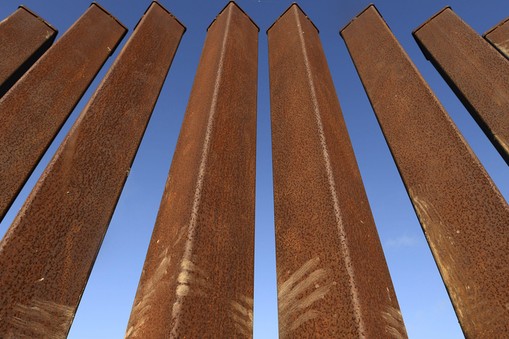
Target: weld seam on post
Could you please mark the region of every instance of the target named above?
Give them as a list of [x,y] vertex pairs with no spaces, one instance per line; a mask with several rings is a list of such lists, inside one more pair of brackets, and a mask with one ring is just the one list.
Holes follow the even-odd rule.
[[[184,253],[181,263],[181,267],[180,274],[185,271],[184,267],[185,263],[191,261],[194,242],[194,236],[196,232],[196,227],[200,205],[208,155],[210,147],[210,141],[217,108],[217,103],[223,70],[225,50],[231,19],[231,10],[229,10],[223,39],[220,52],[219,65],[216,77],[214,89],[212,97],[211,109],[208,120],[200,162],[198,177],[194,195],[193,203],[187,238],[185,246]],[[180,322],[180,307],[185,296],[176,293],[176,300],[172,314],[172,318],[176,321],[171,332],[172,337],[177,335]]]
[[360,338],[365,338],[365,325],[361,313],[361,307],[359,299],[359,294],[355,284],[355,274],[348,245],[348,242],[341,215],[337,195],[336,186],[334,178],[329,154],[325,138],[323,124],[321,119],[319,106],[309,60],[304,39],[302,32],[303,32],[298,12],[294,11],[299,31],[299,37],[304,58],[306,72],[309,82],[310,90],[314,109],[314,113],[319,133],[320,141],[322,149],[322,153],[325,163],[330,193],[333,200],[336,223],[341,244],[340,248],[349,280],[350,289],[352,296],[353,309],[355,318],[358,325],[359,334]]

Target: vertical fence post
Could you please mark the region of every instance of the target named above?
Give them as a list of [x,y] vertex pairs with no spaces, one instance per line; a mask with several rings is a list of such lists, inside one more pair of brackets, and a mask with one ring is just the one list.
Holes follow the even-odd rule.
[[295,3],[268,29],[273,159],[279,324],[280,338],[309,338],[313,337],[336,338],[363,338],[406,337],[406,332],[369,205],[317,30]]
[[11,89],[0,101],[0,222],[42,156],[106,60],[126,33],[126,29],[108,13],[98,5],[94,3],[74,24]]
[[419,219],[465,334],[468,338],[500,338],[509,336],[509,308],[508,270],[509,254],[507,246],[509,242],[509,207],[435,96],[404,51],[375,7],[371,5],[348,25],[341,32],[382,129]]
[[20,6],[15,12],[6,19],[0,22],[0,55],[2,59],[0,66],[0,99],[7,91],[32,65],[52,44],[57,34],[57,30],[53,28],[50,24],[24,6]]
[[209,28],[162,200],[126,333],[126,338],[201,338],[252,337],[254,250],[254,213],[258,28],[234,2],[230,2],[219,15]]
[[488,31],[483,35],[486,40],[491,44],[503,55],[509,60],[509,17],[508,17],[497,25]]
[[53,158],[0,244],[0,337],[13,338],[61,338],[67,334],[81,296],[141,139],[182,35],[185,29],[173,16],[157,3],[153,2],[104,79]]
[[412,33],[425,55],[433,64],[462,102],[504,159],[509,165],[509,62],[485,40],[455,14],[450,7],[446,7],[423,24]]

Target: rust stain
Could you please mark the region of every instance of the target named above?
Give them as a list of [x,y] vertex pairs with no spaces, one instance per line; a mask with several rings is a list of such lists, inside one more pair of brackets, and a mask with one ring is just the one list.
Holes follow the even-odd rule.
[[[154,290],[150,310],[141,314],[139,310],[133,308],[127,329],[136,328],[125,335],[130,338],[165,337],[226,337],[233,336],[252,337],[252,309],[254,257],[254,190],[255,168],[258,28],[234,2],[230,2],[210,25],[184,119],[140,282],[140,287],[153,279],[160,261],[158,255],[163,248],[167,248],[172,259],[168,266],[168,272]],[[139,287],[134,305],[145,299],[147,291]]]
[[399,309],[388,271],[347,132],[316,28],[298,5],[294,4],[268,29],[273,153],[279,316],[281,337],[377,337],[386,335],[386,321],[379,315],[389,305]]
[[[460,323],[466,337],[505,337],[509,335],[509,314],[504,306],[509,298],[507,283],[509,276],[507,245],[509,241],[509,208],[506,202],[435,96],[388,27],[375,7],[371,5],[356,18],[341,32],[399,170],[451,299]],[[415,34],[420,35],[430,24],[444,15],[450,19],[450,9],[446,8],[420,27]],[[451,42],[446,48],[455,52],[455,42]],[[392,321],[386,314],[387,325],[393,327]],[[455,26],[462,26],[454,18]]]
[[[414,31],[413,35],[426,56],[433,64],[462,102],[507,163],[509,164],[509,153],[506,147],[500,143],[500,139],[507,140],[509,136],[509,115],[507,109],[509,105],[509,62],[484,39],[480,36],[448,7],[434,16]],[[498,29],[487,35],[496,39]],[[505,41],[509,38],[509,28],[506,28]],[[503,39],[493,43],[503,43]]]
[[[29,311],[31,299],[43,299],[50,305],[65,305],[70,317],[65,325],[60,326],[57,318],[52,319],[48,326],[58,327],[62,337],[66,336],[125,181],[185,28],[158,3],[153,1],[127,43],[59,148],[0,244],[0,292],[0,319],[9,319],[16,315],[19,305],[29,305],[22,309]],[[10,322],[0,321],[0,338],[11,332],[14,338],[26,336],[32,337],[28,328],[16,327]],[[163,255],[161,267],[152,283],[159,285],[171,263],[170,256]],[[150,295],[139,306],[139,312],[148,315],[154,296]],[[105,12],[96,6],[92,6],[92,20],[95,16]],[[40,328],[45,333],[37,337],[51,337],[50,327]],[[125,30],[115,22],[118,34],[122,35]],[[106,14],[106,19],[111,21],[112,17]],[[102,54],[108,50],[103,45]]]

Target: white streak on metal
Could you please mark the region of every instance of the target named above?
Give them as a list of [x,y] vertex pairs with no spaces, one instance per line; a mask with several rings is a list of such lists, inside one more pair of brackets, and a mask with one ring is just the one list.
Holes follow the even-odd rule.
[[142,296],[140,301],[134,305],[132,311],[133,325],[128,328],[125,335],[125,338],[131,338],[136,336],[141,328],[143,328],[143,324],[149,319],[149,311],[152,307],[152,303],[154,302],[155,292],[159,289],[161,284],[164,283],[168,284],[170,279],[163,279],[168,272],[168,269],[171,259],[168,255],[168,249],[164,249],[159,256],[160,262],[151,278],[141,287],[141,294]]
[[326,277],[326,271],[323,269],[318,269],[313,272],[305,279],[295,286],[295,287],[284,294],[281,294],[281,303],[279,308],[281,312],[292,311],[288,308],[293,304],[289,301],[293,300],[304,291],[315,284],[322,279]]
[[296,282],[298,281],[304,276],[311,270],[318,266],[320,261],[319,257],[315,257],[317,258],[310,259],[288,278],[284,283],[279,286],[278,298],[282,298],[285,294],[286,295]]
[[[321,260],[317,257],[307,261],[284,282],[279,286],[278,299],[279,304],[278,308],[280,320],[280,338],[290,337],[290,333],[306,322],[319,316],[320,312],[308,309],[312,304],[321,299],[329,292],[333,283],[323,284],[327,276],[327,272],[323,269],[316,269]],[[297,319],[292,320],[298,313]],[[319,285],[321,281],[323,286]]]
[[22,335],[34,338],[39,338],[62,339],[66,338],[69,326],[74,314],[73,307],[35,298],[31,300],[28,304],[17,304],[14,308],[14,316],[8,320],[12,327],[10,334],[12,338],[20,338]]
[[502,53],[503,54],[509,58],[509,39],[508,39],[504,41],[499,43],[495,43],[496,46]]
[[252,325],[253,321],[253,303],[252,299],[244,296],[242,296],[236,301],[230,301],[230,318],[233,320],[235,328],[237,329],[238,334],[248,338],[252,338],[253,329]]
[[[227,15],[225,31],[220,50],[220,55],[216,77],[212,97],[211,107],[207,123],[206,131],[201,156],[197,182],[196,184],[192,209],[191,216],[188,228],[188,232],[181,267],[181,273],[186,269],[184,264],[191,262],[194,245],[194,241],[204,181],[212,134],[217,108],[218,97],[224,66],[224,58],[227,39],[229,34],[231,19],[231,8]],[[177,287],[176,300],[173,307],[172,317],[174,321],[174,325],[171,331],[171,337],[177,337],[180,322],[181,306],[185,296],[178,293]]]
[[[467,289],[467,285],[462,276],[454,268],[458,258],[453,251],[454,247],[453,244],[448,244],[451,240],[451,234],[448,232],[449,228],[443,220],[439,212],[432,203],[418,196],[414,190],[409,189],[409,194],[431,250],[444,282],[455,282],[452,284],[448,285],[448,293],[452,300],[456,300],[460,305],[468,299],[474,300],[476,293]],[[456,312],[461,320],[463,307],[457,307]],[[457,296],[464,295],[463,300]]]
[[181,263],[181,271],[177,279],[178,284],[176,290],[177,301],[174,304],[172,310],[172,318],[176,318],[181,310],[182,302],[178,300],[188,296],[199,296],[204,297],[209,293],[211,288],[208,275],[190,260],[184,259]]
[[306,322],[313,319],[317,318],[320,314],[318,311],[314,310],[309,310],[299,316],[292,324],[290,327],[290,331],[292,331],[296,329]]
[[298,308],[304,309],[310,306],[315,302],[321,299],[329,292],[331,285],[329,284],[317,288],[311,293],[304,298],[301,299],[299,303]]
[[403,339],[407,338],[407,336],[404,325],[402,316],[400,311],[392,306],[388,306],[386,312],[382,312],[382,316],[386,323],[386,331],[390,334],[392,338],[399,339]]
[[178,285],[176,291],[177,296],[180,297],[184,297],[188,295],[189,293],[189,285]]
[[[509,145],[503,137],[496,134],[495,133],[494,137],[497,142],[498,142],[505,152],[507,154],[509,154]],[[508,50],[508,58],[509,56],[509,48]]]
[[315,118],[317,123],[323,158],[325,163],[330,192],[333,202],[337,229],[340,240],[340,249],[346,271],[347,271],[350,293],[352,297],[353,311],[356,323],[358,324],[358,334],[360,338],[365,338],[366,328],[362,317],[362,313],[358,290],[355,281],[355,274],[352,262],[347,238],[339,206],[335,181],[333,173],[329,154],[325,137],[321,114],[316,92],[313,76],[304,38],[304,34],[298,12],[294,11],[299,31],[299,36],[304,57],[305,66],[310,88],[314,111]]

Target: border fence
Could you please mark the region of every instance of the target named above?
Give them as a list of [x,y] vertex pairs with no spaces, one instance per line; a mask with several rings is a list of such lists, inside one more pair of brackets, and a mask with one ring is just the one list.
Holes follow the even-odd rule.
[[[259,26],[232,0],[209,26],[130,317],[125,338],[253,337],[255,195]],[[267,29],[271,111],[279,330],[280,337],[375,338],[407,338],[407,332],[316,25],[296,3],[292,5]],[[97,255],[155,105],[186,27],[155,0],[148,8],[39,179],[0,243],[0,338],[61,338],[67,336]],[[466,338],[509,337],[509,206],[375,6],[371,4],[340,31],[384,135],[423,230]],[[57,30],[26,7],[21,7],[0,24],[0,221],[89,86],[126,34],[127,28],[96,2],[53,44]],[[481,37],[448,6],[412,32],[422,51],[455,92],[505,161],[509,162],[509,62],[507,56],[509,32],[506,20]]]

